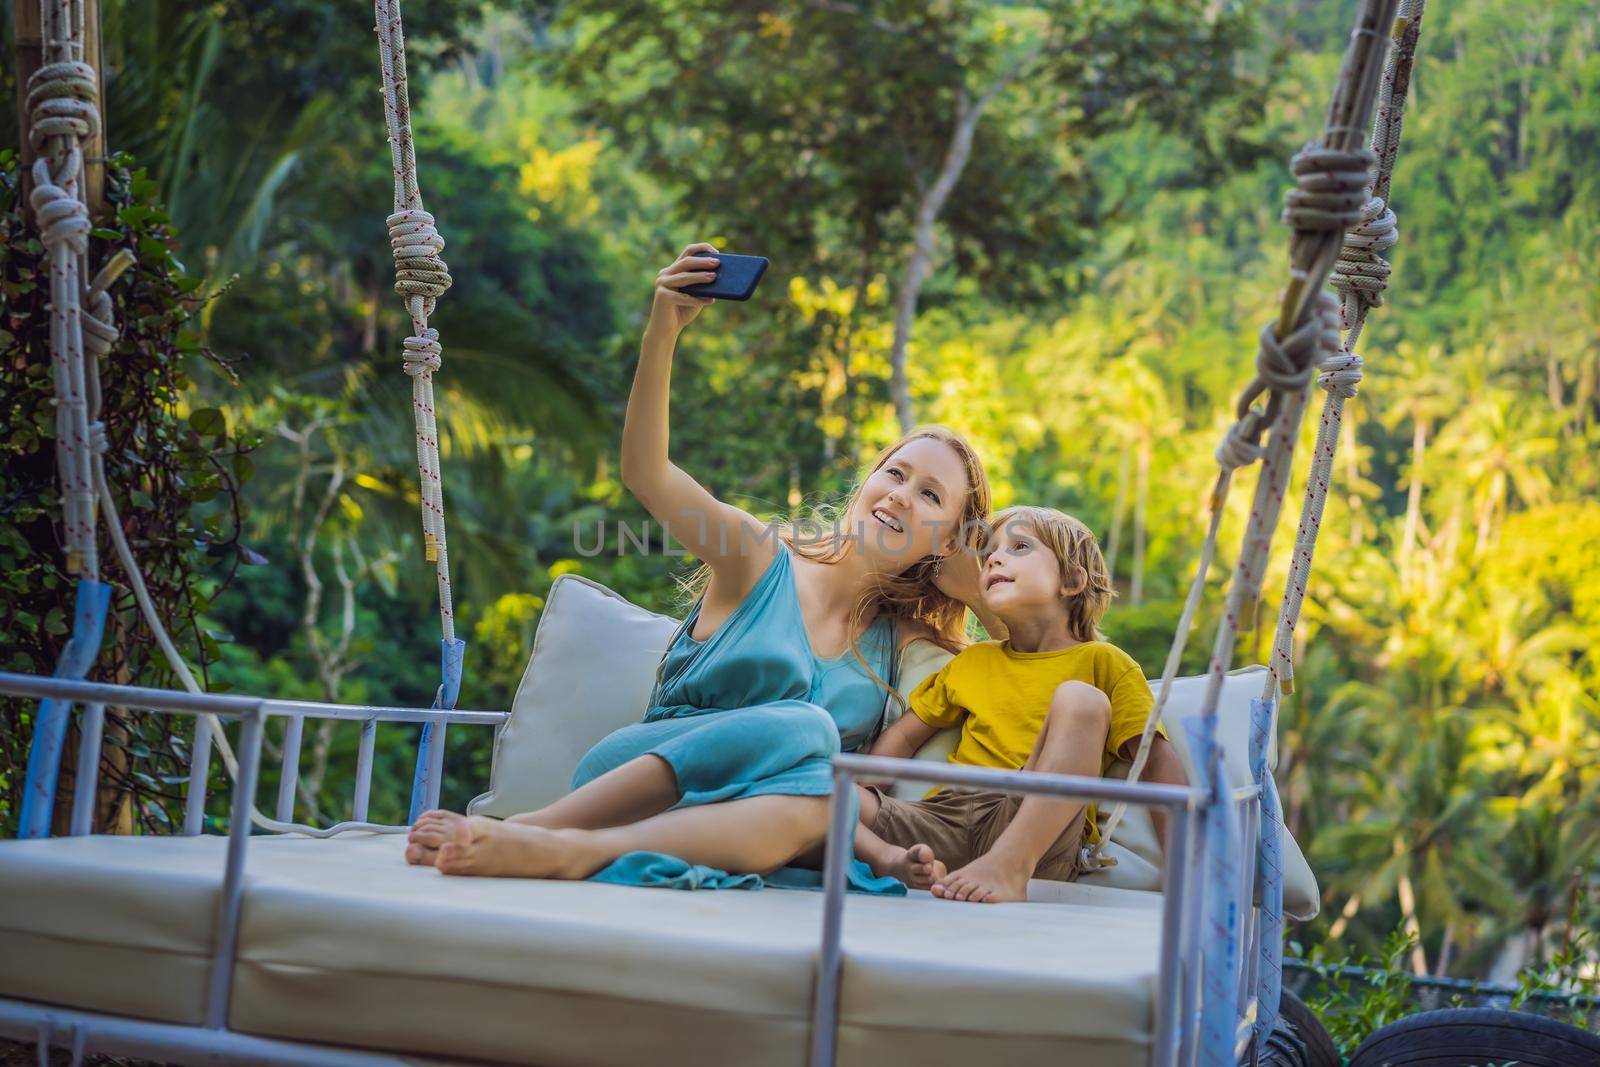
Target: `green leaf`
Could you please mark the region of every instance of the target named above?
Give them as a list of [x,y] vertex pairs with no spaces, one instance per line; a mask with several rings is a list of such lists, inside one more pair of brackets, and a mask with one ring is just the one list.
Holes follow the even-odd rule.
[[44,628],[48,633],[55,635],[64,635],[69,631],[65,621],[65,612],[61,607],[49,609],[45,617]]
[[189,420],[190,426],[197,432],[203,435],[216,434],[224,434],[226,430],[226,420],[224,414],[217,408],[202,408],[191,413]]

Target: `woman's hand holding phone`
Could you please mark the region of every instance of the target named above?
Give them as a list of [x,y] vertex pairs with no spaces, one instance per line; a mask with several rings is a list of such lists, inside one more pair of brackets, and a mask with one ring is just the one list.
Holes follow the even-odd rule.
[[681,291],[684,287],[708,283],[715,280],[718,261],[715,247],[703,241],[689,245],[673,263],[659,272],[656,280],[651,319],[653,324],[658,323],[677,334],[692,321],[703,307],[715,302],[715,298],[695,296]]

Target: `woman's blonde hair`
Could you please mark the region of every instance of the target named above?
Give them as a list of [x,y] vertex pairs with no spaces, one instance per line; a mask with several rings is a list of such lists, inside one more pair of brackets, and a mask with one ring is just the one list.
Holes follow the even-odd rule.
[[1066,599],[1066,605],[1070,632],[1075,640],[1084,642],[1104,639],[1098,628],[1115,593],[1102,552],[1092,531],[1081,521],[1056,509],[1036,506],[1014,506],[1004,510],[995,517],[994,528],[998,532],[1007,522],[1020,521],[1046,544],[1057,560],[1062,584],[1070,588],[1082,584],[1082,590]]
[[[952,447],[965,468],[966,496],[956,525],[963,543],[958,549],[978,550],[984,541],[992,496],[984,469],[973,447],[958,432],[937,424],[917,427],[880,452],[852,488],[842,505],[817,504],[799,521],[778,521],[773,524],[779,538],[802,558],[833,564],[847,556],[854,538],[840,523],[856,502],[867,479],[884,467],[900,449],[916,439],[933,439]],[[953,653],[968,645],[965,604],[939,591],[935,584],[939,557],[931,555],[917,561],[896,575],[881,575],[862,595],[851,612],[849,632],[855,636],[868,612],[922,622],[932,630],[934,642]],[[708,565],[700,565],[681,585],[690,604],[702,598],[712,574]],[[899,700],[899,694],[867,664],[853,635],[850,649],[872,678]]]

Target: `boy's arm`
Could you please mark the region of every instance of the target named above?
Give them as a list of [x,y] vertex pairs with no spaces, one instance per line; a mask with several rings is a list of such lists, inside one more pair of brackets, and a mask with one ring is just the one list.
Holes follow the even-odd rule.
[[[1169,741],[1164,737],[1158,735],[1153,738],[1148,760],[1142,776],[1143,780],[1151,783],[1184,786],[1189,785],[1183,765]],[[1168,844],[1168,812],[1164,809],[1152,809],[1152,822],[1164,854]],[[1137,748],[1137,738],[1130,745]]]
[[880,735],[870,749],[870,755],[910,759],[918,750],[938,733],[940,728],[926,723],[914,712],[906,710],[899,719]]

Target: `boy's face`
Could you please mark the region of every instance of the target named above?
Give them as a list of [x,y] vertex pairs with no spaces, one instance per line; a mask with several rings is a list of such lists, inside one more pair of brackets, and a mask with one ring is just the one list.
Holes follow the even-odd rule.
[[981,592],[986,607],[1004,621],[1009,617],[1024,617],[1061,610],[1063,599],[1069,594],[1062,583],[1058,561],[1043,539],[1024,521],[1014,519],[1007,522],[995,532],[981,572]]

